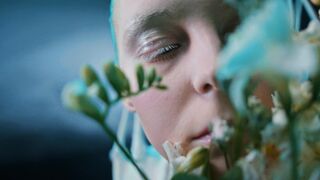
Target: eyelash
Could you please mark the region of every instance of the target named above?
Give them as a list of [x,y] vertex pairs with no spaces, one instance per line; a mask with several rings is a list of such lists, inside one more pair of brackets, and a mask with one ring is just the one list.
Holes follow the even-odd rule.
[[146,57],[146,61],[150,63],[153,63],[167,60],[171,59],[176,55],[175,52],[177,50],[181,47],[181,45],[177,43],[175,44],[171,44],[164,47],[162,47],[156,50]]

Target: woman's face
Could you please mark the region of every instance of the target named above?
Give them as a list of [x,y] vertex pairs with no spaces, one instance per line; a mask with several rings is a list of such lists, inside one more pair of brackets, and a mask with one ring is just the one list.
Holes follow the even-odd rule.
[[[210,142],[207,129],[210,122],[219,119],[230,120],[232,115],[230,105],[217,85],[215,78],[215,72],[217,68],[217,57],[226,34],[234,29],[237,17],[234,11],[219,0],[134,0],[116,0],[114,10],[114,24],[118,48],[120,65],[129,77],[131,82],[135,82],[135,68],[137,64],[142,64],[147,68],[154,67],[163,78],[163,84],[168,85],[168,90],[162,91],[151,89],[142,94],[127,100],[127,106],[139,114],[144,129],[149,140],[161,154],[165,156],[162,145],[166,140],[182,144],[183,150],[187,151],[198,145],[207,146]],[[132,84],[134,90],[138,84]]]

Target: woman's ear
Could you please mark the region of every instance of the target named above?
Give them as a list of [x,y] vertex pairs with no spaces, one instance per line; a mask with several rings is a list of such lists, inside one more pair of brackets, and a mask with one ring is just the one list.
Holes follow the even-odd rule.
[[128,99],[123,100],[123,104],[126,109],[131,112],[135,112],[136,111],[132,102],[130,98],[126,98]]

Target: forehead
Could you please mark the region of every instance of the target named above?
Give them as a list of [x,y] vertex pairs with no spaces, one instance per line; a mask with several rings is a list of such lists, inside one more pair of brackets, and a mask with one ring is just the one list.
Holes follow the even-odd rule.
[[132,18],[138,17],[150,13],[158,11],[166,10],[170,10],[180,14],[199,12],[201,13],[205,9],[211,9],[213,12],[216,6],[218,10],[224,4],[223,1],[225,0],[134,0],[136,1],[128,0],[115,0],[116,19],[117,21],[126,22]]
[[181,17],[185,17],[187,15],[205,15],[209,14],[217,18],[225,16],[226,11],[222,10],[226,8],[226,6],[223,2],[223,0],[134,0],[136,1],[128,0],[115,0],[115,4],[114,11],[115,9],[114,19],[114,23],[117,34],[122,34],[126,32],[131,26],[138,22],[147,17],[153,17],[149,15],[155,14],[158,12],[166,12],[172,16],[169,18],[173,17],[177,19]]
[[[216,5],[223,2],[223,0],[135,0],[133,4],[131,0],[116,0],[115,3],[116,8],[121,14],[125,13],[124,15],[130,16],[134,16],[150,12],[155,11],[166,9],[178,10],[179,11],[184,10],[189,12],[193,12],[194,10],[201,9],[200,7],[205,7],[216,4]],[[124,17],[126,16],[121,16]]]

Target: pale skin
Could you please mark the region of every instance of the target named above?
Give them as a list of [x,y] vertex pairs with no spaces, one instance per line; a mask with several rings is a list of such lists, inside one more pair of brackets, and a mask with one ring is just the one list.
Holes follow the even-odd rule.
[[[125,104],[128,109],[139,114],[144,129],[149,140],[162,155],[166,157],[162,144],[167,140],[180,143],[186,152],[197,146],[208,146],[210,140],[207,136],[207,129],[210,122],[219,119],[232,120],[232,108],[225,95],[219,88],[215,78],[215,73],[217,69],[217,58],[222,46],[226,34],[234,29],[237,23],[237,16],[234,10],[222,3],[222,0],[122,0],[116,0],[114,10],[114,21],[120,66],[130,78],[130,82],[135,82],[135,68],[137,64],[141,64],[147,68],[154,67],[163,78],[163,84],[168,85],[168,90],[164,91],[153,89],[147,91],[140,95],[127,100]],[[137,85],[133,83],[133,89],[137,89]]]

